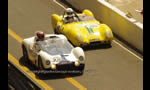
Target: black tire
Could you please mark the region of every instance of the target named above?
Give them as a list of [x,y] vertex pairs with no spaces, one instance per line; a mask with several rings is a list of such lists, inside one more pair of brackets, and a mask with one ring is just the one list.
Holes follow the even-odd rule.
[[39,55],[38,60],[38,67],[41,71],[42,70],[44,69],[41,57]]
[[23,57],[25,62],[28,62],[29,60],[29,58],[27,50],[24,45],[22,45]]
[[54,30],[54,34],[59,34],[56,28]]
[[112,47],[111,43],[110,43],[106,44],[107,49],[108,48],[111,48]]
[[54,34],[58,34],[56,31],[56,29],[54,29]]

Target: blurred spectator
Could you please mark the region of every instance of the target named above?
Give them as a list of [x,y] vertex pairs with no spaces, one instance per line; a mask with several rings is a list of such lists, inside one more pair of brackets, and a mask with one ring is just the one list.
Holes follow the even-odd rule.
[[125,14],[128,18],[132,18],[133,16],[128,10],[126,14]]
[[110,0],[105,0],[106,2],[110,2]]
[[137,12],[141,14],[142,16],[143,14],[143,10],[134,10]]

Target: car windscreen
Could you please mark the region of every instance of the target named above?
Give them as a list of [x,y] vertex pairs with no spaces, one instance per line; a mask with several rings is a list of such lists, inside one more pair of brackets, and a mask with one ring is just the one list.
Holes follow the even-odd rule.
[[61,39],[57,38],[59,39],[56,38],[54,39],[50,39],[42,41],[39,41],[37,44],[41,50],[45,51],[46,52],[51,55],[60,55],[67,54],[71,53],[71,51],[73,48],[73,46],[66,40]]
[[94,17],[85,15],[79,15],[80,20],[83,21],[89,21],[96,20]]

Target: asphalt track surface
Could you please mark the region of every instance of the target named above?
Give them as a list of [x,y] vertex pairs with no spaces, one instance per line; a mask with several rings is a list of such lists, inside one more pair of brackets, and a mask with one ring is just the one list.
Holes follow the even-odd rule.
[[[104,47],[100,47],[92,49],[87,49],[85,50],[86,60],[85,65],[85,70],[84,74],[80,76],[76,75],[71,75],[69,79],[64,75],[49,75],[42,76],[38,75],[37,77],[49,86],[55,90],[77,90],[82,88],[83,87],[88,89],[89,90],[143,90],[143,61],[123,48],[114,42],[113,42],[111,47],[110,48]],[[40,30],[44,31],[46,33],[53,33],[53,31],[51,25],[51,14],[55,13],[59,14],[59,15],[63,13],[64,9],[51,0],[8,0],[8,28],[10,29],[22,38],[26,38],[34,35],[35,31]],[[13,37],[9,34],[8,35],[8,52],[12,54],[21,64],[23,64],[31,70],[36,70],[34,66],[33,66],[29,63],[24,64],[22,61],[22,52],[20,43]]]

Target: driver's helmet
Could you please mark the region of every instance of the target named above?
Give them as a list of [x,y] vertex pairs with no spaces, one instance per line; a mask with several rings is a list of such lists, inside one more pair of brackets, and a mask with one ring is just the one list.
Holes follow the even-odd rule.
[[40,31],[38,31],[35,33],[36,37],[36,41],[43,41],[45,39],[45,35],[44,32]]
[[67,17],[73,17],[73,12],[74,12],[72,8],[67,8],[66,11]]

